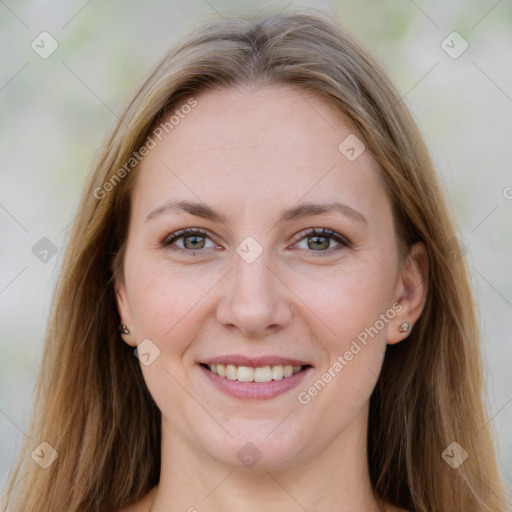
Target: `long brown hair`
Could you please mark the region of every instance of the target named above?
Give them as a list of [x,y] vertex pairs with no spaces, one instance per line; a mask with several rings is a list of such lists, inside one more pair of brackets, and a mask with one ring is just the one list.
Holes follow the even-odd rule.
[[[122,273],[130,207],[130,195],[138,169],[136,156],[156,125],[177,105],[212,87],[263,86],[282,83],[318,95],[346,117],[362,134],[366,147],[377,163],[392,203],[398,239],[406,249],[415,239],[425,242],[429,258],[429,291],[423,314],[407,340],[387,349],[382,371],[371,399],[368,432],[368,464],[374,492],[389,503],[418,512],[476,511],[505,512],[508,502],[497,468],[494,443],[485,409],[480,340],[467,265],[456,238],[455,225],[430,157],[416,125],[398,93],[381,68],[365,50],[330,19],[301,12],[290,12],[259,17],[233,17],[207,22],[163,58],[130,101],[104,147],[82,195],[54,297],[36,389],[35,405],[28,436],[8,484],[4,510],[30,512],[42,510],[75,512],[114,511],[143,496],[160,481],[160,413],[148,391],[134,351],[120,339],[113,284]],[[40,468],[31,458],[32,451],[42,442],[50,443],[59,456],[47,469]],[[469,454],[459,468],[452,468],[441,454],[455,441]]]

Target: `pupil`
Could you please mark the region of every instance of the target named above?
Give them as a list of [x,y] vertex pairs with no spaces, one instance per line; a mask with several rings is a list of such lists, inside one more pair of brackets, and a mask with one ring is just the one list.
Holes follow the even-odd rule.
[[[192,240],[191,244],[193,249],[196,248],[197,248],[198,243],[200,244],[201,240],[202,242],[203,237],[199,236],[189,236],[184,240]],[[186,246],[187,246],[186,242],[185,245]],[[189,246],[188,248],[190,248]]]
[[323,240],[324,242],[323,241],[324,248],[328,248],[324,246],[326,241],[328,246],[329,241],[326,237],[314,236],[316,237],[312,237],[317,241],[313,242],[313,243],[316,248],[321,248],[322,244],[322,242],[318,243],[318,240]]

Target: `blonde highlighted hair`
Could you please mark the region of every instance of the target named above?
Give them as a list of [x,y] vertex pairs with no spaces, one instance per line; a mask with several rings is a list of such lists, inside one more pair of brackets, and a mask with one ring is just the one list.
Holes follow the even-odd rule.
[[[121,180],[113,178],[144,144],[150,134],[172,108],[210,88],[286,84],[324,99],[357,128],[381,173],[393,207],[397,238],[405,252],[415,240],[425,242],[429,259],[429,290],[424,310],[408,340],[387,348],[381,374],[370,401],[368,433],[368,465],[374,491],[381,499],[414,512],[506,512],[508,500],[497,468],[494,442],[485,405],[480,340],[467,265],[457,242],[455,225],[428,152],[417,127],[400,96],[376,61],[333,20],[299,11],[257,17],[234,17],[209,21],[184,40],[157,65],[133,97],[102,150],[82,196],[63,261],[47,331],[29,433],[8,483],[2,509],[8,512],[64,511],[69,512],[115,511],[145,495],[160,480],[160,412],[149,393],[133,350],[120,339],[113,284],[122,273],[132,188],[139,168],[126,167]],[[58,452],[58,459],[45,470],[31,460],[31,451],[44,440]],[[454,470],[443,459],[441,453],[455,440],[469,454],[464,463]]]

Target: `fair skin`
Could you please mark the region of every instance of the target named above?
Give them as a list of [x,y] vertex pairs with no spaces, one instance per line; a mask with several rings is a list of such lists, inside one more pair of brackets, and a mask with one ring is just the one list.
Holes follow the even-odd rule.
[[[147,387],[162,413],[162,459],[160,484],[126,512],[319,511],[360,512],[399,511],[387,503],[379,506],[371,490],[366,458],[366,433],[369,400],[379,374],[387,344],[398,344],[408,336],[398,328],[406,320],[413,326],[421,314],[426,298],[427,257],[423,243],[414,244],[404,264],[400,266],[391,207],[380,177],[367,150],[351,162],[337,149],[341,141],[355,132],[345,119],[323,100],[283,85],[235,90],[211,90],[196,96],[198,105],[144,158],[134,189],[123,277],[115,283],[119,315],[130,331],[122,337],[133,348],[147,338],[161,353],[150,365],[140,364]],[[219,356],[227,358],[235,354],[251,358],[271,356],[299,360],[306,369],[291,377],[297,384],[273,396],[233,396],[214,384],[214,380],[237,382],[214,374],[200,364]],[[326,203],[340,201],[361,215],[347,215],[341,210],[280,221],[281,211],[307,203]],[[162,211],[146,216],[171,199],[198,202],[225,216],[224,222],[181,211]],[[248,236],[255,239],[263,251],[250,263],[235,250]],[[352,357],[347,353],[358,336],[373,325],[378,330]],[[184,236],[166,247],[160,243],[171,234],[185,228],[200,229],[207,233]],[[326,235],[306,233],[309,228],[327,228],[349,240],[348,246]],[[319,392],[307,392],[330,368],[331,378]],[[259,459],[251,467],[236,455],[245,446],[243,454]],[[256,382],[243,382],[238,389],[250,394]],[[344,362],[341,370],[335,364],[341,356]]]

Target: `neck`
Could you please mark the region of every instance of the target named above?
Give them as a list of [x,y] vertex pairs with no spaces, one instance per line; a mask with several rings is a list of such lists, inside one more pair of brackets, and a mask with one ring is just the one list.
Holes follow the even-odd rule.
[[266,467],[262,460],[251,468],[228,466],[197,450],[183,438],[163,418],[162,427],[162,458],[160,482],[156,490],[150,512],[217,512],[221,510],[227,512],[254,512],[264,510],[268,512],[295,511],[378,512],[384,510],[378,503],[373,494],[368,473],[366,451],[366,437],[360,434],[366,431],[366,414],[362,414],[313,458],[283,467]]

